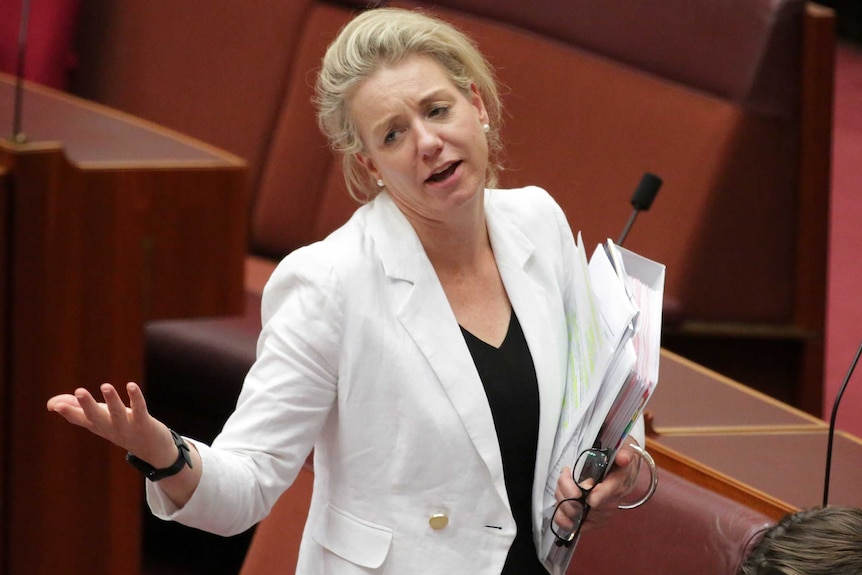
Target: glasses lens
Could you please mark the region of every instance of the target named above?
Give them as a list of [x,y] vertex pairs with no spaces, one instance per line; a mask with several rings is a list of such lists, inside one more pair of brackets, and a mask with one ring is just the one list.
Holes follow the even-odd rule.
[[578,532],[585,516],[584,506],[580,501],[573,499],[567,499],[562,501],[557,505],[552,519],[551,528],[556,537],[565,542],[572,541]]
[[573,478],[577,485],[582,489],[590,489],[603,479],[606,470],[608,466],[608,456],[606,452],[594,449],[590,449],[581,453],[576,462],[573,472]]

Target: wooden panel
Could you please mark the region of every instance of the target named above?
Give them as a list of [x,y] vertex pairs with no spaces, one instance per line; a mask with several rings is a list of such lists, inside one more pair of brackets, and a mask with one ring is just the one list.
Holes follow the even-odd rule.
[[[132,263],[117,271],[125,276],[122,281],[86,286],[83,280],[89,265],[100,261],[97,252],[86,258],[84,239],[90,231],[79,221],[80,193],[68,173],[61,150],[57,147],[13,155],[1,149],[0,161],[11,168],[13,183],[10,277],[7,286],[10,308],[8,361],[4,379],[5,386],[4,425],[8,440],[8,452],[3,464],[6,506],[4,520],[8,548],[4,558],[5,573],[84,573],[134,572],[140,556],[139,543],[127,528],[139,520],[140,481],[116,463],[123,455],[45,412],[45,402],[51,395],[126,375],[138,376],[141,372],[139,332],[130,326],[142,324],[140,305],[127,305],[117,314],[110,302],[129,297],[128,289],[140,280],[128,271]],[[113,550],[104,555],[104,567],[79,551],[101,545]]]
[[[6,384],[5,375],[7,371],[8,319],[8,255],[10,247],[9,237],[10,227],[8,218],[11,192],[11,177],[7,168],[0,164],[0,416],[5,417],[5,402]],[[7,431],[5,425],[0,420],[0,558],[6,557],[7,525],[6,518],[7,514],[6,493],[7,493],[5,472],[7,457]]]
[[746,484],[741,482],[671,448],[654,438],[647,438],[647,449],[653,457],[659,469],[659,481],[661,481],[661,470],[666,469],[686,479],[745,505],[775,519],[779,519],[786,513],[795,509],[792,505],[780,500],[766,492],[757,490]]
[[[239,313],[242,300],[245,225],[244,164],[235,158],[172,133],[61,94],[33,88],[24,110],[41,110],[40,120],[24,124],[30,143],[0,142],[0,166],[8,174],[3,235],[9,270],[3,282],[5,360],[1,379],[2,508],[0,569],[7,575],[92,574],[138,574],[141,563],[142,477],[126,464],[121,450],[45,411],[47,398],[83,386],[95,392],[104,380],[119,384],[143,379],[143,326],[148,319]],[[0,102],[9,97],[10,85],[0,76]],[[58,134],[70,139],[62,144],[49,138]],[[136,141],[144,143],[136,154]]]

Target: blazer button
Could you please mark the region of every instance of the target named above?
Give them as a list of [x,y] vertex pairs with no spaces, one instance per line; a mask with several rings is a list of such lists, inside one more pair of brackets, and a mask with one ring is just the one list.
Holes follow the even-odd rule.
[[448,525],[449,519],[447,515],[440,513],[432,515],[429,519],[429,524],[433,530],[440,530],[444,528]]

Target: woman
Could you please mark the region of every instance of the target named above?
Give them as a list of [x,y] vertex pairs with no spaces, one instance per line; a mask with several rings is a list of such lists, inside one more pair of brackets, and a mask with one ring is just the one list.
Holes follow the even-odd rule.
[[[103,405],[84,390],[50,399],[48,408],[129,450],[132,463],[161,481],[148,483],[148,500],[155,515],[221,534],[242,532],[265,516],[314,448],[315,488],[300,551],[298,573],[545,573],[536,551],[541,523],[541,502],[563,395],[568,346],[565,317],[575,251],[572,233],[560,208],[542,189],[493,190],[501,110],[490,67],[467,38],[447,24],[414,12],[379,8],[363,13],[345,27],[326,53],[316,87],[320,126],[344,160],[345,176],[352,194],[366,202],[346,224],[325,240],[292,253],[277,267],[264,293],[258,356],[246,379],[237,408],[211,447],[182,439],[148,414],[139,386],[128,384],[129,409],[111,385],[102,385]],[[636,471],[630,448],[618,454],[613,472],[589,495],[591,523],[604,521],[631,487]],[[557,485],[557,499],[580,496],[570,474],[564,472]]]

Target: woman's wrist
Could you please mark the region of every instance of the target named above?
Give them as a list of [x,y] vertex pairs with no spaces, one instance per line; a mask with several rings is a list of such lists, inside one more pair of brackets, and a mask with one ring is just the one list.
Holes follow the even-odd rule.
[[169,428],[160,422],[157,423],[158,431],[158,438],[137,450],[129,450],[134,456],[157,469],[161,469],[166,468],[174,464],[178,456],[178,447]]
[[155,482],[175,475],[181,472],[186,467],[192,468],[193,464],[190,455],[190,449],[183,438],[174,432],[170,432],[177,448],[177,456],[171,465],[157,468],[133,455],[132,453],[127,453],[126,459],[130,464],[141,472],[149,480]]

